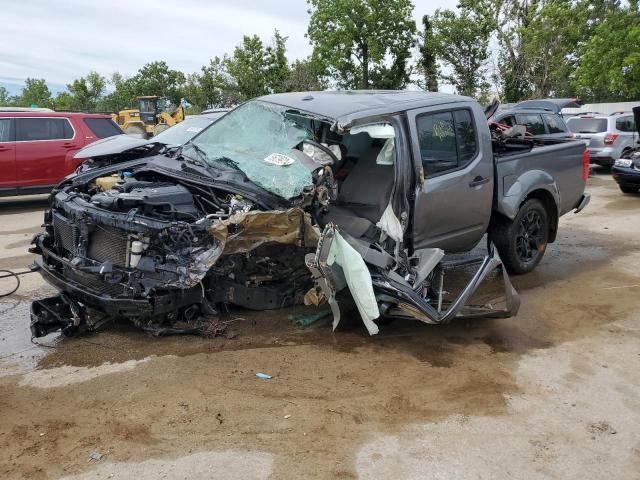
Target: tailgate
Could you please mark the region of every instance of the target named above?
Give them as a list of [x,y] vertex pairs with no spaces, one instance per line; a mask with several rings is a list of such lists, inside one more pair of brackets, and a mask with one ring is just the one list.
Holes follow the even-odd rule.
[[606,133],[587,134],[585,133],[576,133],[574,137],[578,140],[582,140],[588,148],[595,148],[597,149],[605,147],[604,140]]

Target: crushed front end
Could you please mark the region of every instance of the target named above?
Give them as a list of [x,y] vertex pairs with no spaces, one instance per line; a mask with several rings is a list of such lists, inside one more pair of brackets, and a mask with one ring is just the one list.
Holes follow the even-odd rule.
[[62,186],[50,198],[50,209],[45,212],[45,232],[34,237],[31,251],[42,255],[36,263],[43,277],[61,292],[59,296],[33,302],[31,328],[33,336],[38,337],[59,329],[68,334],[99,327],[105,318],[125,318],[141,328],[157,334],[206,333],[207,325],[202,318],[217,313],[214,304],[232,303],[255,309],[279,308],[299,303],[311,283],[304,262],[304,221],[310,222],[300,209],[251,221],[261,211],[249,212],[255,205],[238,194],[218,191],[151,171],[125,170]]

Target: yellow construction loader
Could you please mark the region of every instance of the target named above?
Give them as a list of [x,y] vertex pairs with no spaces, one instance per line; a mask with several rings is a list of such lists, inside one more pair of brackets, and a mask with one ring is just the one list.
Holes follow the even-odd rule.
[[186,114],[183,106],[179,105],[177,109],[171,114],[161,105],[162,102],[159,96],[142,96],[138,97],[139,103],[139,109],[130,109],[124,110],[112,115],[113,119],[122,129],[127,134],[137,136],[141,138],[149,138],[184,120]]

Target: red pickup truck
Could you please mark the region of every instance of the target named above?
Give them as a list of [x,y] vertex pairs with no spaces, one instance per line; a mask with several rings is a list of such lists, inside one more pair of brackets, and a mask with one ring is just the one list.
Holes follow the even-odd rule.
[[107,115],[78,113],[68,113],[48,111],[6,111],[0,111],[0,197],[5,196],[46,193],[66,176],[74,171],[83,160],[73,158],[76,152],[87,145],[101,138],[123,134],[122,129]]

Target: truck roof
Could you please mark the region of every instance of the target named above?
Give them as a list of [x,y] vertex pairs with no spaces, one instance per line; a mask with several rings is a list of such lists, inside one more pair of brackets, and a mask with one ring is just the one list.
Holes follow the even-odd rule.
[[351,90],[347,91],[323,91],[283,93],[267,95],[259,98],[260,100],[288,107],[321,116],[336,121],[342,126],[347,126],[356,120],[377,115],[399,112],[409,109],[425,107],[449,103],[471,101],[470,97],[434,92],[412,91],[374,90]]

